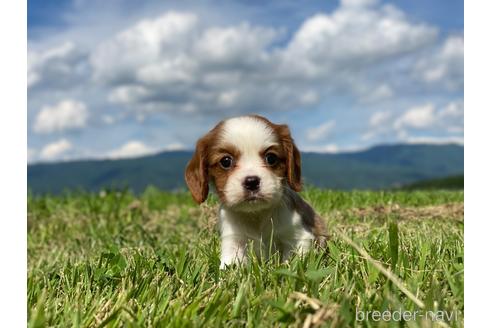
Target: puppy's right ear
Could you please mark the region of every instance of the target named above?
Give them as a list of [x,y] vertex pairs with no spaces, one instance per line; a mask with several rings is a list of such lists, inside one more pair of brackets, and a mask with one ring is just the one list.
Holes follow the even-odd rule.
[[208,165],[208,138],[206,136],[198,140],[194,155],[186,167],[185,176],[185,180],[194,200],[199,204],[203,203],[207,198],[209,190]]

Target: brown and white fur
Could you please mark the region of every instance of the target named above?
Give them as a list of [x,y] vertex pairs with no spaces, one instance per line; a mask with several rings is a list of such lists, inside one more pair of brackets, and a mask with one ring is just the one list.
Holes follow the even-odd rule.
[[209,190],[209,182],[213,185],[220,199],[219,221],[221,236],[221,269],[231,264],[245,261],[247,256],[246,249],[249,241],[253,241],[253,246],[256,254],[268,255],[272,249],[280,252],[283,260],[287,260],[294,251],[302,253],[309,249],[313,243],[324,245],[326,238],[325,223],[297,193],[301,188],[301,161],[300,154],[291,136],[288,126],[274,124],[263,117],[254,115],[233,118],[222,121],[197,142],[195,152],[186,169],[185,178],[194,200],[200,204],[206,200]]

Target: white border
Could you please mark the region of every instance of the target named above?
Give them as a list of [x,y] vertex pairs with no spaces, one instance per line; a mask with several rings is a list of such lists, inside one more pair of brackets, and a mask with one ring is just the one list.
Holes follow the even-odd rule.
[[22,327],[27,325],[27,238],[26,224],[27,178],[26,169],[27,157],[27,99],[26,95],[27,77],[26,67],[27,59],[27,5],[25,1],[0,1],[0,39],[3,45],[0,60],[0,73],[1,107],[2,115],[0,131],[2,158],[0,170],[1,190],[0,194],[1,204],[0,221],[1,268],[0,290],[1,288],[0,321],[0,327]]
[[[26,300],[27,295],[26,276],[27,255],[26,250],[26,151],[27,142],[26,125],[27,120],[26,91],[26,66],[27,6],[25,1],[1,1],[0,6],[0,38],[4,45],[0,62],[0,85],[2,105],[1,136],[3,155],[1,173],[2,189],[1,193],[2,209],[0,220],[0,239],[2,256],[1,285],[0,326],[7,327],[25,326],[27,321]],[[466,305],[465,317],[467,326],[474,327],[484,322],[488,322],[490,288],[488,265],[492,223],[492,217],[490,207],[492,203],[490,146],[491,136],[492,86],[491,75],[492,47],[490,43],[492,4],[487,1],[465,1],[465,132],[466,137],[465,162],[466,181],[465,185],[466,213],[465,217]]]
[[465,1],[465,149],[465,299],[465,322],[467,327],[480,327],[490,322],[490,305],[491,285],[489,280],[491,275],[489,266],[492,224],[491,204],[492,206],[491,178],[492,162],[491,140],[492,83],[491,79],[492,73],[492,47],[490,43],[490,32],[492,28],[492,3],[488,1]]

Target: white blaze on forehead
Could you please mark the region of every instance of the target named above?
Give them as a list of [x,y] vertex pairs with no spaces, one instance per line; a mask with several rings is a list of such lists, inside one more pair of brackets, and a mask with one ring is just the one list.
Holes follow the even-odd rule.
[[245,198],[245,190],[243,185],[244,179],[248,176],[257,176],[260,180],[259,192],[268,202],[264,204],[258,204],[252,205],[246,203],[242,209],[249,211],[260,210],[266,206],[269,207],[271,202],[275,202],[280,197],[282,188],[282,178],[275,175],[266,165],[262,156],[262,152],[271,146],[279,144],[278,136],[272,128],[262,120],[255,117],[247,116],[229,119],[225,121],[222,127],[222,131],[219,135],[219,143],[225,147],[230,144],[235,147],[239,153],[235,168],[232,173],[228,178],[224,189],[225,201],[228,206],[242,204]]
[[245,116],[225,120],[220,138],[220,142],[234,145],[243,155],[252,152],[256,153],[278,143],[277,137],[271,127],[269,126],[263,121],[254,117]]

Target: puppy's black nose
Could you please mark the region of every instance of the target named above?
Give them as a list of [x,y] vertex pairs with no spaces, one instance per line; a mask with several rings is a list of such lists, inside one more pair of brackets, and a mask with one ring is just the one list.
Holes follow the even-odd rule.
[[257,191],[259,190],[260,182],[260,178],[257,176],[250,176],[246,177],[243,183],[244,188],[250,191]]

